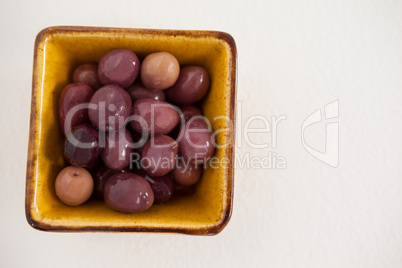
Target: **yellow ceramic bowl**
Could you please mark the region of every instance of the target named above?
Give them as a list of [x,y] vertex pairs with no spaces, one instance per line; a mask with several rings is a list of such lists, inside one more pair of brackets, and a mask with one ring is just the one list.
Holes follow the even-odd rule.
[[[29,223],[34,228],[47,231],[122,231],[171,232],[190,234],[217,234],[225,227],[231,216],[233,198],[235,102],[237,53],[234,40],[230,35],[222,32],[206,31],[157,30],[108,28],[80,27],[68,27],[62,26],[46,28],[38,34],[35,42],[33,76],[32,98],[26,184],[26,216]],[[63,136],[58,126],[57,107],[59,96],[64,86],[70,82],[73,69],[80,64],[87,62],[98,62],[105,53],[115,48],[125,48],[133,51],[141,58],[150,53],[158,51],[167,51],[175,55],[181,65],[200,65],[207,69],[211,78],[211,89],[202,105],[204,114],[210,121],[214,130],[218,130],[216,138],[219,145],[228,144],[216,150],[215,155],[220,161],[219,168],[206,168],[193,196],[176,196],[165,204],[152,206],[149,210],[140,213],[128,214],[117,212],[107,207],[103,201],[92,199],[79,207],[70,207],[62,203],[55,194],[54,183],[56,176],[65,164],[63,157]]]

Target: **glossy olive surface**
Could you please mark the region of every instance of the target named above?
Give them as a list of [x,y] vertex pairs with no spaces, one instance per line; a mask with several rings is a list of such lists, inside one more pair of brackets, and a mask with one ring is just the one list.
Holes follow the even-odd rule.
[[100,81],[105,85],[112,84],[118,85],[123,88],[129,87],[136,79],[138,75],[140,68],[140,62],[136,54],[129,50],[125,49],[116,49],[109,52],[103,56],[99,63],[98,68],[98,73]]
[[168,201],[173,196],[174,190],[174,182],[172,176],[169,174],[163,176],[157,177],[153,177],[148,175],[145,171],[141,170],[139,170],[135,173],[143,177],[150,183],[152,190],[154,194],[154,203],[163,203]]
[[125,126],[131,111],[132,103],[130,96],[125,90],[118,86],[114,85],[107,85],[97,90],[90,100],[88,113],[90,121],[100,130],[105,131],[116,131],[121,128]]
[[195,165],[185,161],[177,161],[177,162],[174,169],[172,170],[171,174],[176,182],[183,185],[192,185],[198,182],[201,177],[203,167],[199,165]]
[[130,161],[131,153],[134,151],[132,147],[133,139],[130,132],[125,128],[123,128],[115,132],[108,132],[106,138],[105,147],[102,152],[101,157],[102,161],[108,168],[116,170],[121,170],[125,168],[129,165]]
[[95,90],[96,90],[103,86],[99,79],[98,72],[98,65],[95,63],[86,63],[79,66],[74,70],[73,75],[73,82],[82,82],[87,84],[93,88]]
[[145,211],[151,207],[154,201],[154,195],[150,185],[145,179],[133,173],[120,173],[112,176],[106,181],[104,188],[104,199],[107,205],[113,209],[118,211],[130,213]]
[[142,167],[147,174],[151,176],[161,176],[165,175],[171,171],[174,167],[177,154],[178,150],[178,144],[175,140],[168,136],[164,135],[160,135],[152,138],[146,143],[142,151]]
[[139,79],[137,79],[135,83],[131,86],[126,89],[127,91],[130,95],[133,101],[133,102],[140,99],[144,99],[149,98],[157,100],[165,101],[165,92],[161,90],[149,89],[145,87]]
[[207,93],[209,89],[210,81],[209,75],[205,69],[199,66],[188,66],[181,69],[180,74],[175,84],[170,88],[166,90],[166,94],[169,100],[176,104],[192,104],[197,102],[201,100]]
[[181,110],[181,115],[183,115],[185,123],[186,122],[187,122],[192,118],[196,116],[202,116],[202,113],[200,109],[195,106],[191,105],[182,105],[184,106],[179,106],[180,112]]
[[80,124],[89,122],[88,114],[88,110],[86,104],[89,102],[95,91],[88,85],[84,83],[78,82],[80,83],[72,83],[67,85],[63,90],[59,98],[58,111],[58,115],[60,127],[65,135],[67,133]]
[[193,118],[182,127],[180,132],[177,138],[179,145],[179,153],[185,160],[189,160],[191,163],[198,164],[202,164],[212,156],[214,152],[215,146],[215,141],[211,130],[209,126],[204,119],[198,118]]
[[67,161],[72,165],[85,168],[91,168],[95,166],[98,162],[100,157],[101,151],[99,140],[99,134],[97,130],[90,125],[86,124],[82,124],[76,128],[65,138],[64,147],[64,156]]
[[105,183],[111,176],[121,172],[123,171],[120,171],[114,170],[107,167],[103,164],[100,164],[90,171],[94,182],[94,192],[97,197],[101,199],[105,198],[104,197],[104,187]]
[[166,102],[158,100],[150,99],[141,99],[134,102],[132,114],[134,116],[130,122],[132,128],[139,133],[144,134],[151,135],[166,134],[173,130],[179,123],[180,119],[179,115],[175,108],[170,104]]

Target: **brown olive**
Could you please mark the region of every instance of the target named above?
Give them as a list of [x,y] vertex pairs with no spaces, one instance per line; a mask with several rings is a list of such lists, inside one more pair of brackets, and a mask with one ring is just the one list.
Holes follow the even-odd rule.
[[58,175],[55,182],[55,188],[56,194],[60,199],[64,203],[71,206],[76,206],[80,205],[89,199],[92,194],[94,187],[94,183],[91,175],[86,169],[78,167],[68,166],[61,171]]
[[167,52],[157,52],[148,55],[143,61],[141,67],[141,78],[142,82],[147,88],[152,89],[164,90],[174,85],[179,76],[180,71],[180,67],[179,63],[175,57],[171,54]]
[[102,86],[98,76],[98,65],[94,63],[87,63],[79,66],[74,70],[73,75],[73,82],[82,82],[87,84],[92,87],[95,91],[96,90]]
[[192,164],[187,161],[177,161],[175,168],[172,170],[171,174],[176,182],[182,185],[192,185],[198,182],[201,176],[202,170],[202,166]]

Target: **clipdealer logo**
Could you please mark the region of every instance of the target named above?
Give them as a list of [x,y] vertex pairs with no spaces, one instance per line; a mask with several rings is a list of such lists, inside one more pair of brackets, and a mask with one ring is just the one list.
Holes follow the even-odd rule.
[[[266,150],[263,157],[252,155],[250,152],[242,153],[235,152],[235,164],[236,168],[257,169],[287,169],[287,161],[285,156],[280,155],[275,151],[278,144],[278,134],[279,124],[287,119],[287,115],[271,116],[270,121],[266,116],[260,115],[254,115],[248,118],[243,125],[242,114],[242,109],[241,102],[238,102],[238,113],[237,128],[238,130],[237,147],[241,148],[244,142],[250,148],[255,149]],[[325,105],[323,111],[319,108],[311,114],[303,121],[300,134],[301,138],[301,144],[308,153],[318,160],[334,168],[339,165],[339,100],[337,100]],[[325,122],[325,149],[321,151],[307,144],[305,137],[305,130],[315,124],[321,122]],[[270,135],[270,142],[260,143],[261,137],[253,140],[250,136],[251,133],[263,135]],[[259,122],[260,128],[251,128],[252,122]]]
[[323,152],[313,148],[306,143],[304,134],[306,129],[314,124],[324,121],[321,109],[318,109],[306,118],[302,125],[301,134],[301,138],[302,144],[305,149],[309,153],[314,157],[324,163],[332,167],[337,167],[339,164],[339,124],[338,120],[339,116],[339,101],[337,100],[327,104],[324,108],[324,113],[326,122],[327,120],[326,126],[325,149]]
[[[236,144],[238,149],[242,148],[243,144],[247,145],[250,149],[243,153],[236,152],[234,162],[236,168],[255,169],[287,169],[287,160],[285,156],[279,154],[276,150],[278,143],[278,139],[284,139],[278,135],[278,131],[283,122],[287,120],[287,115],[273,115],[269,118],[266,116],[259,114],[252,115],[245,120],[242,116],[242,104],[240,100],[237,103],[237,137]],[[337,100],[324,106],[323,110],[317,109],[303,121],[300,134],[301,138],[301,144],[308,153],[318,160],[334,168],[339,165],[339,101]],[[227,117],[217,116],[210,121],[206,118],[204,118],[213,133],[211,141],[216,149],[226,148],[228,146],[233,146],[232,140],[233,136],[233,122]],[[315,124],[325,121],[325,147],[324,151],[320,151],[307,144],[304,131]],[[205,164],[213,168],[226,167],[232,163],[231,159],[215,155]],[[73,114],[80,109],[95,109],[90,104],[80,105],[73,108],[67,115],[65,124],[67,131],[69,131]],[[74,135],[69,135],[68,140],[74,145],[81,148],[90,148],[91,144],[86,143],[82,143],[75,139]],[[141,148],[147,140],[147,133],[146,137],[142,137],[139,141],[128,145],[132,148]],[[139,162],[140,157],[134,153],[131,154],[131,162]],[[105,134],[100,134],[100,145],[104,147],[106,138]],[[211,127],[211,122],[218,122],[220,127],[214,130]],[[228,137],[224,143],[224,139],[217,139],[218,135]],[[114,132],[108,134],[111,140],[114,140]],[[112,147],[119,146],[116,142],[108,144]],[[131,118],[144,124],[139,118]],[[182,136],[177,138],[178,142]],[[103,104],[103,109],[106,109]],[[107,107],[110,109],[114,107]]]

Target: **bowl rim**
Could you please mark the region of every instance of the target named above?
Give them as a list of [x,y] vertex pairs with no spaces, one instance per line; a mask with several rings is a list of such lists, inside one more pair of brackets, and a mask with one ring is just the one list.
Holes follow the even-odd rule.
[[[184,30],[162,29],[128,28],[84,26],[52,26],[43,29],[37,34],[34,45],[32,84],[31,100],[30,121],[28,145],[26,178],[25,193],[25,213],[28,224],[35,229],[43,231],[66,232],[143,232],[174,233],[194,235],[215,235],[221,232],[227,225],[232,215],[234,192],[233,188],[234,184],[234,166],[235,160],[234,153],[235,149],[236,107],[237,69],[237,50],[234,38],[228,33],[219,31],[201,30]],[[217,224],[205,227],[194,228],[182,227],[163,227],[159,228],[155,227],[139,226],[134,227],[116,226],[84,226],[80,227],[72,226],[53,225],[45,223],[33,218],[31,208],[35,192],[32,188],[33,164],[37,157],[37,152],[34,151],[35,137],[35,129],[37,97],[36,92],[37,90],[39,47],[45,41],[44,36],[62,32],[90,32],[123,33],[150,34],[181,36],[191,36],[196,38],[205,37],[210,37],[215,38],[227,43],[229,47],[231,56],[231,60],[229,68],[230,80],[230,91],[229,114],[234,130],[232,134],[232,144],[226,148],[226,154],[230,160],[228,173],[226,202],[223,207],[223,216]]]

